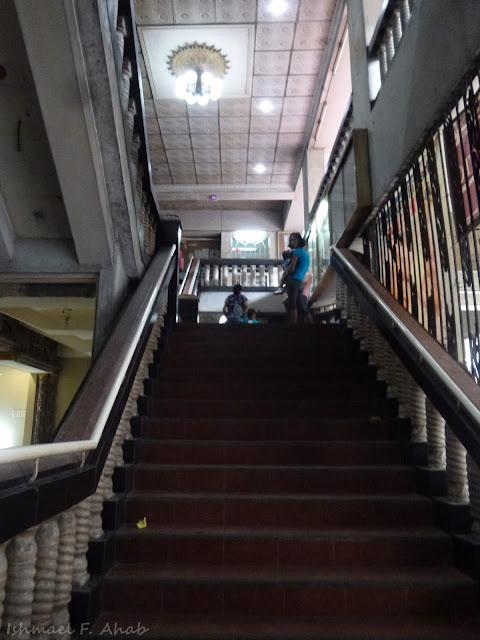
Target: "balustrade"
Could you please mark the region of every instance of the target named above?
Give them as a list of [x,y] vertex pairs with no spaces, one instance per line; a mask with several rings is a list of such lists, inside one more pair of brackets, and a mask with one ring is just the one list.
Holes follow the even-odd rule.
[[375,37],[370,48],[371,56],[377,60],[379,66],[381,82],[384,80],[392,64],[403,37],[410,21],[412,8],[416,0],[390,0],[386,9],[377,28]]
[[86,556],[90,541],[97,539],[103,534],[101,513],[105,501],[113,496],[112,479],[114,467],[123,464],[123,442],[130,437],[130,420],[136,413],[138,395],[143,395],[143,380],[148,377],[148,368],[151,363],[165,324],[164,317],[167,311],[168,298],[166,291],[158,302],[158,318],[152,330],[133,385],[104,467],[96,492],[76,505],[39,525],[22,532],[0,546],[0,629],[21,625],[25,628],[44,627],[69,628],[70,617],[68,607],[71,599],[72,589],[83,587],[88,583],[90,577]]
[[127,150],[130,158],[129,167],[132,185],[134,185],[134,200],[137,217],[143,230],[143,248],[146,255],[151,257],[155,254],[156,240],[156,232],[158,224],[156,209],[150,194],[148,169],[145,164],[145,153],[140,153],[147,146],[142,132],[139,128],[139,122],[143,117],[139,106],[141,102],[140,95],[134,95],[133,82],[137,62],[125,52],[135,52],[134,37],[131,26],[131,16],[119,15],[117,2],[110,18],[115,21],[112,25],[115,36],[112,40],[112,45],[117,53],[115,59],[121,61],[121,66],[117,70],[119,82],[120,103],[125,122],[125,133]]
[[[236,284],[240,284],[245,287],[278,288],[281,276],[281,261],[279,260],[256,264],[240,264],[240,260],[233,264],[226,260],[214,263],[202,262],[200,282],[202,288],[216,287],[229,288]],[[269,264],[269,262],[275,262],[275,264]]]

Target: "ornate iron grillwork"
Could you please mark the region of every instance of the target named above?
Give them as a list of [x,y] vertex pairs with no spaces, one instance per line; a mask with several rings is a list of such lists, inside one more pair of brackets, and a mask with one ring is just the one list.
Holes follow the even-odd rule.
[[443,118],[426,137],[410,162],[407,170],[387,195],[366,228],[364,235],[364,245],[372,273],[450,354],[467,366],[476,381],[480,385],[480,246],[480,96],[479,61],[469,71],[445,110]]

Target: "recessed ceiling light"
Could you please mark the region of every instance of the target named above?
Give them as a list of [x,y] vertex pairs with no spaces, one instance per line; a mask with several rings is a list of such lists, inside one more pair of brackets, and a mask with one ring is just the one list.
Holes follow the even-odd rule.
[[256,173],[263,173],[266,171],[266,167],[262,164],[258,164],[254,166],[253,169]]
[[274,15],[281,15],[286,12],[286,11],[288,7],[287,2],[284,0],[272,0],[268,6],[268,11]]
[[271,112],[273,109],[273,105],[271,101],[269,100],[264,100],[260,103],[259,108],[262,112],[267,113]]

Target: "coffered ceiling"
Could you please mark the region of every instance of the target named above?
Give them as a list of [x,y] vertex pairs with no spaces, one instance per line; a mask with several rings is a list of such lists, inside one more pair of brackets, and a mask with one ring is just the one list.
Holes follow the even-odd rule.
[[[173,214],[181,217],[185,232],[232,230],[252,225],[252,216],[245,216],[242,212],[261,210],[260,224],[272,230],[282,228],[297,185],[303,153],[310,143],[317,118],[328,69],[338,43],[341,22],[340,9],[345,4],[336,0],[284,0],[285,12],[277,16],[271,9],[273,0],[135,0],[134,7],[141,52],[141,67],[151,165],[154,189],[163,215]],[[168,68],[168,57],[177,47],[194,42],[203,43],[221,50],[229,60],[224,97],[205,106],[189,105],[174,95],[174,79]],[[262,111],[268,104],[270,112]]]

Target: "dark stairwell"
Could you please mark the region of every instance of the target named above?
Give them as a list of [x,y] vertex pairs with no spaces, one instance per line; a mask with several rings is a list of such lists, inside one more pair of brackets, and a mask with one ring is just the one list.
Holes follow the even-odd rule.
[[[477,583],[453,567],[451,537],[433,527],[430,500],[415,492],[415,473],[408,460],[409,422],[396,417],[396,402],[386,398],[385,390],[349,332],[338,324],[301,327],[263,325],[234,327],[178,324],[167,355],[153,368],[143,417],[135,424],[133,486],[127,497],[127,523],[115,532],[115,562],[102,584],[102,612],[92,631],[146,627],[145,637],[179,639],[340,639],[455,640],[480,638]],[[148,526],[139,529],[135,524],[145,518]]]

